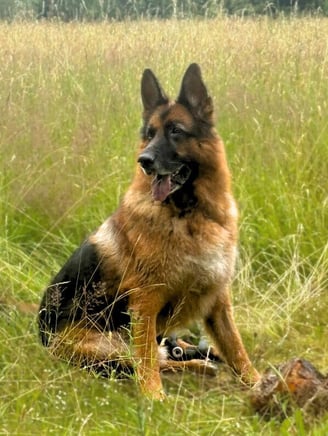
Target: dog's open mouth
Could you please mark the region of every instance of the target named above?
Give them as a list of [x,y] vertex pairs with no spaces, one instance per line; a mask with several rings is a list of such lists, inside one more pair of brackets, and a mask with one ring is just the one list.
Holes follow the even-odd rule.
[[163,202],[171,194],[182,187],[183,185],[188,179],[191,173],[191,169],[187,165],[183,164],[174,172],[170,174],[157,174],[154,178],[152,182],[152,195],[154,200]]

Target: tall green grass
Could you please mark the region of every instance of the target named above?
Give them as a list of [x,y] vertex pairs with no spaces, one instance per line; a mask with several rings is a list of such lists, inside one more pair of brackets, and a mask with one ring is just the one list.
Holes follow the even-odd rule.
[[222,369],[216,381],[187,375],[165,378],[166,389],[171,395],[165,404],[153,404],[140,397],[133,383],[101,380],[50,358],[39,344],[34,316],[20,312],[11,301],[38,303],[44,287],[77,244],[115,209],[133,174],[140,121],[139,80],[144,68],[151,67],[158,76],[164,88],[173,96],[177,94],[182,74],[190,62],[199,62],[216,105],[218,130],[225,141],[233,177],[234,191],[240,207],[240,255],[233,287],[236,319],[252,359],[260,370],[297,355],[311,360],[324,372],[328,367],[327,331],[328,243],[328,85],[328,21],[321,19],[279,20],[247,20],[221,19],[209,21],[138,22],[109,24],[0,24],[0,155],[1,161],[0,186],[1,248],[0,279],[2,307],[0,313],[0,434],[218,434],[237,435],[264,434],[328,434],[328,419],[314,420],[300,412],[281,423],[275,421],[263,422],[248,406],[247,397]]

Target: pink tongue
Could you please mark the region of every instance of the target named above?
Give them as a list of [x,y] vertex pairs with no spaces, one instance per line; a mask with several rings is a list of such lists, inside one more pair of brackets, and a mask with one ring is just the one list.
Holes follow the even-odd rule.
[[155,178],[152,184],[152,193],[154,200],[163,202],[166,199],[170,192],[171,188],[171,184],[170,177],[169,175],[165,175],[160,178],[161,179]]

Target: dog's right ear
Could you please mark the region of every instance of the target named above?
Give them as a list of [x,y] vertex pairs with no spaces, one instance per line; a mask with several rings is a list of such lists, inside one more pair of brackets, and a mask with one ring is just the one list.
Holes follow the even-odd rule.
[[142,101],[144,109],[144,118],[146,118],[149,114],[152,111],[158,106],[163,104],[167,104],[169,100],[165,93],[161,87],[155,75],[150,69],[146,69],[143,74],[141,82],[141,93]]

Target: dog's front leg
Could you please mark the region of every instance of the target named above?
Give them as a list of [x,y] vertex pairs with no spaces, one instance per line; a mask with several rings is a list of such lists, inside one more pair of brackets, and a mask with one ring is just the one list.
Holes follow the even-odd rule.
[[256,382],[260,377],[258,373],[252,364],[245,349],[239,332],[235,324],[229,291],[227,290],[225,294],[221,294],[205,321],[205,325],[208,332],[214,340],[216,345],[227,364],[233,369],[235,373],[239,375],[243,382],[252,384]]
[[134,290],[133,295],[130,296],[130,304],[132,328],[133,351],[136,365],[136,370],[138,383],[143,394],[153,399],[160,400],[164,399],[165,395],[160,376],[160,368],[158,356],[158,345],[156,339],[156,324],[157,316],[161,308],[161,303],[157,297],[158,292],[151,292],[143,290],[138,291]]

